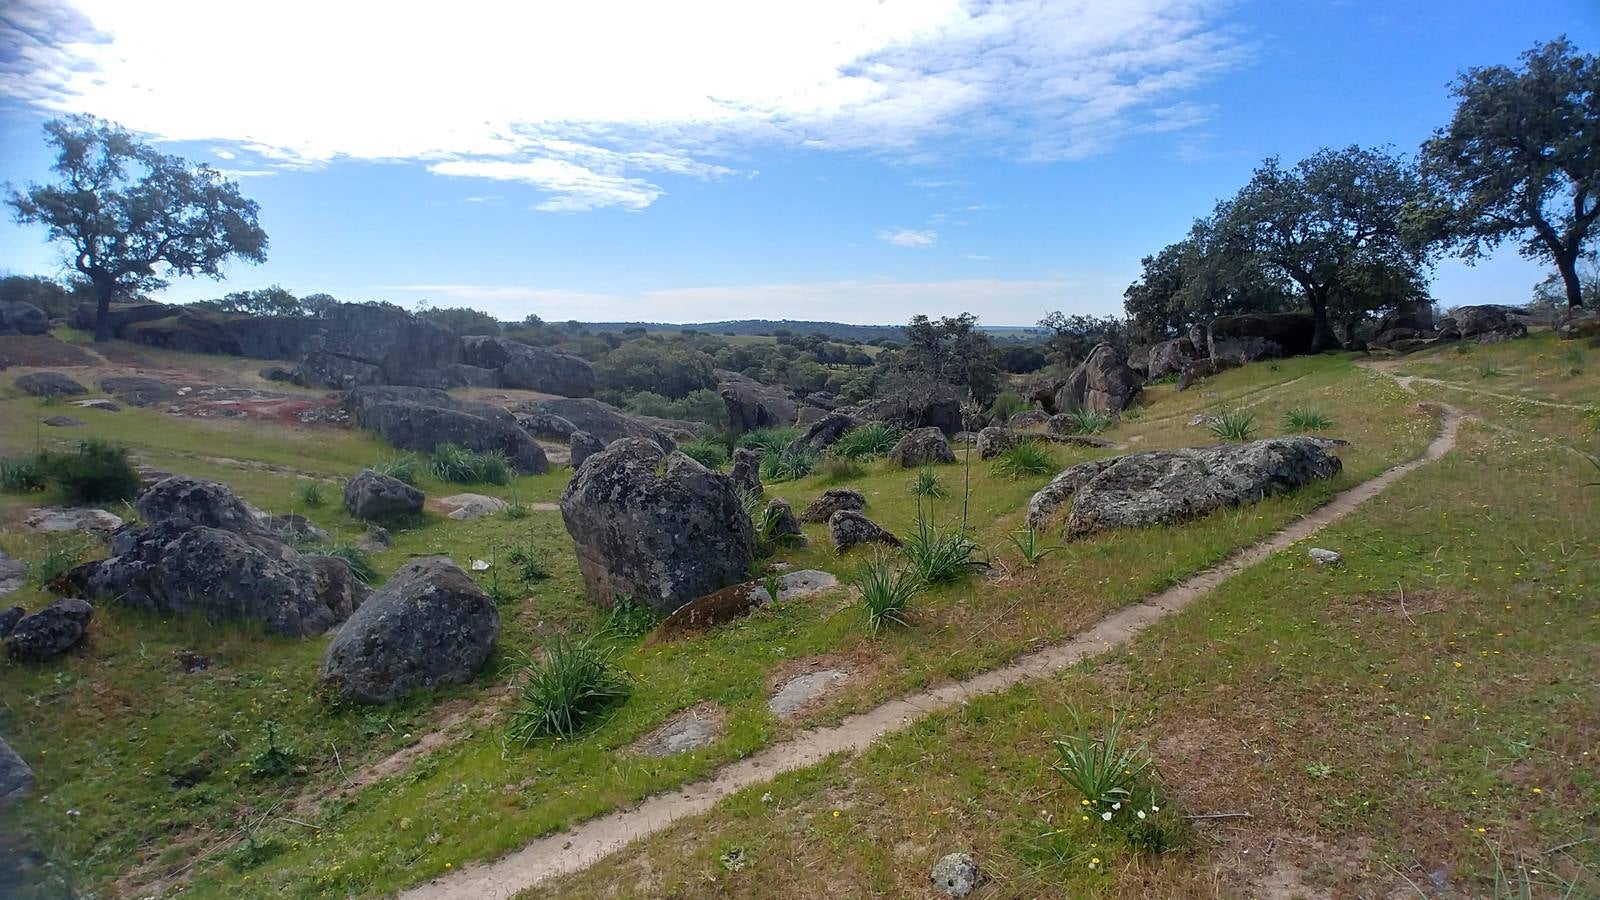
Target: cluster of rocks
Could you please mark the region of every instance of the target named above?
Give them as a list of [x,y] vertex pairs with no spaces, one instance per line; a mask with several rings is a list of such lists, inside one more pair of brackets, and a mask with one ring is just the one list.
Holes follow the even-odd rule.
[[675,449],[678,441],[691,441],[699,436],[702,426],[691,423],[630,414],[594,398],[561,398],[523,402],[512,408],[515,422],[531,435],[547,440],[570,442],[573,434],[584,431],[605,446],[624,438],[638,438],[652,441],[666,453]]
[[44,335],[49,331],[50,323],[48,315],[40,308],[32,304],[18,301],[0,303],[0,334]]
[[1522,309],[1498,305],[1476,305],[1459,307],[1449,316],[1434,321],[1430,305],[1423,303],[1405,305],[1385,315],[1379,322],[1371,346],[1403,353],[1411,352],[1435,344],[1466,340],[1487,344],[1526,336],[1530,319]]
[[1028,389],[1028,397],[1039,405],[1040,409],[1029,413],[1042,413],[1046,417],[1066,414],[1085,409],[1113,416],[1119,415],[1133,404],[1142,391],[1144,380],[1121,352],[1109,343],[1101,343],[1064,379],[1041,378],[1034,381]]
[[42,662],[64,654],[80,643],[86,635],[93,613],[93,605],[81,599],[68,598],[55,601],[30,615],[21,607],[12,607],[0,613],[0,639],[6,640],[6,650],[9,658],[20,662]]
[[549,462],[543,449],[512,412],[491,404],[457,400],[442,389],[400,386],[366,386],[352,389],[345,396],[344,405],[353,423],[376,432],[396,448],[427,453],[444,444],[454,444],[473,451],[503,453],[519,473],[537,473],[548,471]]
[[87,393],[87,388],[67,375],[51,371],[40,371],[21,375],[15,381],[15,387],[30,396],[42,397],[59,396],[75,396]]
[[1070,502],[1063,526],[1063,538],[1070,540],[1107,530],[1173,523],[1207,514],[1222,507],[1251,503],[1339,473],[1343,464],[1328,449],[1338,442],[1312,437],[1281,437],[1247,443],[1138,453],[1084,462],[1063,471],[1029,500],[1027,526],[1043,531]]

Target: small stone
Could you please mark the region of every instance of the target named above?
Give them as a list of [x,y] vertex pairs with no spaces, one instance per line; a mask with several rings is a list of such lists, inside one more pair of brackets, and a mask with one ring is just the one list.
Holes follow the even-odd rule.
[[23,518],[21,525],[26,530],[40,532],[58,532],[77,531],[101,535],[108,534],[121,526],[124,521],[119,517],[103,510],[88,508],[47,507],[34,510]]
[[111,412],[119,412],[123,408],[114,402],[103,398],[94,398],[76,401],[73,401],[72,405],[80,408],[97,410]]
[[345,508],[355,517],[367,520],[417,514],[423,510],[424,496],[421,491],[397,479],[365,468],[348,482],[344,495]]
[[769,710],[781,719],[793,716],[810,703],[823,695],[839,682],[849,678],[848,673],[838,669],[824,669],[794,677],[783,684],[768,701]]
[[4,551],[0,549],[0,597],[20,589],[26,583],[27,571],[27,565],[21,561],[9,557]]
[[9,636],[7,648],[9,656],[15,661],[40,662],[63,654],[81,641],[93,614],[93,607],[82,599],[63,599],[54,602],[38,612],[20,619]]
[[849,510],[841,510],[834,513],[828,521],[829,532],[836,549],[843,552],[863,543],[881,543],[893,546],[900,546],[898,538],[860,512]]
[[1320,565],[1336,565],[1342,562],[1342,555],[1336,551],[1314,547],[1307,550],[1307,555]]
[[966,897],[986,880],[984,875],[971,855],[962,851],[945,855],[935,865],[930,874],[930,879],[935,888],[946,896],[955,897]]
[[73,417],[64,415],[53,415],[42,420],[43,424],[47,426],[62,428],[83,426],[83,421]]
[[806,506],[800,514],[799,518],[801,522],[812,523],[827,523],[834,513],[841,510],[862,511],[866,505],[866,497],[859,491],[846,488],[834,488],[826,490]]
[[459,521],[473,520],[497,513],[507,508],[508,504],[502,500],[491,496],[474,493],[463,493],[442,498],[438,502],[449,510],[448,518]]
[[357,547],[366,552],[372,553],[387,550],[391,545],[391,538],[387,529],[374,524],[369,524],[364,534],[357,542]]

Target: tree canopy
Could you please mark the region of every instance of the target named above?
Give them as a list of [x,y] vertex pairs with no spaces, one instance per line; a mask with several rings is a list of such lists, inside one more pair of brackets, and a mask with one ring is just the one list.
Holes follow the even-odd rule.
[[909,374],[966,389],[979,402],[987,405],[999,391],[999,371],[992,342],[977,326],[978,319],[968,312],[955,317],[944,317],[934,322],[924,315],[913,316],[907,327],[907,342],[901,357],[902,367]]
[[258,204],[241,196],[236,185],[213,168],[160,153],[119,126],[91,116],[77,115],[50,121],[44,126],[47,142],[55,147],[57,159],[51,168],[61,177],[55,184],[30,184],[24,191],[10,190],[6,201],[20,224],[44,224],[51,240],[65,244],[71,266],[95,286],[99,310],[96,340],[111,338],[107,310],[114,294],[162,288],[171,276],[220,276],[224,262],[235,257],[252,262],[264,261],[268,240],[257,222]]
[[1501,65],[1470,69],[1452,86],[1459,104],[1450,123],[1424,145],[1421,164],[1430,184],[1444,200],[1443,229],[1456,250],[1468,260],[1477,258],[1507,240],[1519,241],[1522,255],[1555,263],[1570,307],[1585,303],[1577,263],[1593,240],[1593,226],[1600,211],[1600,57],[1579,54],[1571,43],[1562,38],[1524,52],[1520,70]]

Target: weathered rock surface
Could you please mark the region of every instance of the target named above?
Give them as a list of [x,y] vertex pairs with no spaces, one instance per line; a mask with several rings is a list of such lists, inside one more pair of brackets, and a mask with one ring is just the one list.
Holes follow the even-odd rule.
[[1017,442],[1017,436],[1007,428],[992,426],[983,429],[979,432],[976,441],[976,445],[980,459],[988,460],[996,457],[1015,446]]
[[595,387],[595,378],[591,364],[582,358],[527,345],[505,338],[493,336],[470,336],[462,339],[463,360],[468,364],[486,369],[498,370],[500,387],[529,390],[575,398],[593,397]]
[[[326,311],[322,317],[320,334],[309,342],[309,348],[325,356],[334,356],[372,366],[380,371],[384,382],[401,383],[408,372],[433,369],[462,362],[462,344],[460,338],[446,329],[397,307],[384,304],[337,304]],[[339,384],[325,383],[327,387],[344,387]]]
[[867,517],[863,513],[851,510],[838,510],[828,520],[828,524],[830,537],[837,551],[843,552],[863,543],[881,543],[899,547],[900,541],[894,535]]
[[1210,323],[1208,355],[1214,359],[1224,358],[1240,363],[1258,361],[1262,359],[1302,355],[1311,352],[1316,330],[1314,316],[1304,312],[1287,312],[1231,315],[1218,317]]
[[1128,365],[1122,353],[1109,343],[1101,343],[1092,350],[1088,358],[1072,372],[1054,396],[1054,407],[1059,415],[1083,408],[1112,415],[1118,415],[1131,404],[1142,390],[1142,380]]
[[121,411],[121,407],[112,401],[100,398],[92,398],[78,401],[72,401],[72,405],[80,408],[91,409],[110,412],[117,412]]
[[242,355],[238,340],[225,327],[223,315],[208,311],[178,307],[173,315],[131,323],[121,328],[117,335],[126,340],[155,347],[183,352],[234,355]]
[[[663,639],[701,632],[735,620],[773,601],[763,579],[735,584],[685,604],[662,620],[652,639]],[[778,577],[778,601],[796,600],[838,587],[839,581],[834,575],[817,570],[797,570]]]
[[1030,527],[1042,528],[1062,505],[1071,504],[1062,532],[1067,540],[1107,530],[1176,522],[1203,515],[1222,507],[1256,502],[1267,496],[1291,490],[1318,479],[1333,477],[1342,469],[1339,458],[1328,453],[1327,442],[1305,437],[1289,437],[1201,448],[1153,451],[1087,462],[1065,470],[1031,498],[1027,515]]
[[297,384],[308,387],[321,387],[346,390],[358,387],[383,384],[386,378],[380,366],[314,348],[308,351],[299,359],[291,379]]
[[1600,337],[1600,312],[1591,312],[1586,314],[1576,311],[1569,311],[1569,313],[1556,327],[1558,338],[1562,340],[1576,340]]
[[880,399],[869,401],[855,408],[853,413],[858,419],[893,423],[909,430],[934,426],[949,436],[963,430],[960,399],[953,388],[942,384],[903,387]]
[[845,412],[831,412],[814,422],[797,438],[788,447],[792,450],[809,449],[816,452],[822,452],[854,428],[864,424],[863,420]]
[[1239,367],[1241,363],[1234,359],[1226,358],[1198,359],[1195,364],[1181,374],[1176,386],[1176,390],[1181,392],[1190,388],[1205,378],[1210,377],[1227,370]]
[[182,527],[207,526],[245,535],[262,531],[258,518],[247,505],[226,486],[215,481],[175,475],[160,480],[142,492],[135,502],[142,525],[150,526],[169,521]]
[[827,523],[835,512],[842,510],[859,511],[864,510],[866,505],[865,495],[855,489],[841,488],[832,488],[824,491],[804,508],[799,517],[801,522],[810,523]]
[[575,470],[581,466],[585,460],[605,449],[606,444],[595,436],[585,431],[577,430],[572,432],[569,439],[570,466]]
[[759,496],[763,493],[764,487],[760,477],[760,456],[756,451],[743,447],[734,449],[730,477],[736,490],[742,494],[748,493]]
[[548,471],[549,463],[542,447],[507,414],[502,416],[485,410],[481,405],[456,404],[446,407],[407,401],[365,402],[359,421],[362,425],[377,432],[396,448],[427,453],[444,444],[453,444],[478,452],[502,452],[519,472],[536,474]]
[[1505,327],[1510,321],[1512,308],[1493,304],[1486,304],[1459,307],[1453,310],[1451,317],[1456,329],[1463,338],[1475,337],[1484,333],[1497,331]]
[[108,376],[100,378],[97,382],[98,389],[115,396],[127,405],[140,408],[173,401],[183,395],[179,392],[189,386],[143,376]]
[[636,752],[649,757],[661,758],[707,747],[721,735],[726,712],[716,704],[707,702],[678,714],[634,745]]
[[515,420],[524,430],[537,437],[549,440],[568,441],[574,433],[581,430],[567,418],[551,413],[515,413]]
[[340,628],[325,651],[319,679],[346,698],[369,703],[388,703],[414,690],[470,680],[487,660],[500,629],[499,614],[492,599],[464,572],[446,557],[430,557],[412,561],[400,569]]
[[79,643],[85,634],[93,614],[93,607],[86,601],[74,598],[58,600],[35,613],[22,617],[15,625],[7,641],[7,652],[11,659],[27,662],[41,662],[63,654]]
[[438,503],[448,509],[447,518],[460,521],[477,519],[503,511],[509,506],[505,501],[491,496],[474,493],[462,493],[441,498]]
[[26,614],[26,610],[20,606],[12,606],[0,613],[0,640],[7,638],[14,630],[17,624]]
[[1172,375],[1178,375],[1192,367],[1204,351],[1198,350],[1189,338],[1184,337],[1158,343],[1150,348],[1147,359],[1147,377],[1152,380]]
[[849,673],[843,670],[829,668],[802,674],[788,680],[768,699],[768,710],[780,718],[789,718],[799,713],[841,683],[849,678]]
[[[107,318],[113,336],[120,337],[126,326],[137,322],[163,318],[176,314],[178,307],[159,303],[142,301],[127,303],[114,302],[108,305]],[[91,331],[96,329],[98,314],[97,303],[85,301],[77,306],[72,317],[73,327]]]
[[501,387],[500,371],[464,364],[457,363],[430,369],[419,369],[405,373],[395,384],[424,387],[444,390],[465,387]]
[[927,465],[957,462],[944,432],[932,426],[910,431],[902,437],[886,455],[890,463],[905,468],[913,468]]
[[395,478],[364,468],[347,483],[344,493],[344,504],[347,511],[357,518],[369,521],[389,519],[394,517],[419,514],[422,510],[425,498],[421,491]]
[[963,852],[946,854],[935,864],[930,874],[930,880],[937,891],[949,897],[966,897],[984,883],[985,877],[971,855]]
[[563,520],[573,540],[590,599],[604,607],[627,597],[667,615],[692,600],[743,580],[752,556],[752,526],[729,477],[711,471],[683,454],[665,454],[653,441],[629,437],[609,445],[605,451],[590,458],[565,489],[560,502]]
[[770,536],[774,540],[786,540],[802,544],[806,543],[804,533],[790,504],[781,498],[772,498],[767,504],[764,515],[773,523]]
[[729,420],[729,426],[735,433],[770,427],[787,427],[795,422],[798,412],[798,408],[791,391],[785,387],[763,383],[737,372],[719,371],[717,390],[725,405]]
[[41,371],[20,375],[15,382],[16,388],[31,396],[81,395],[87,393],[87,388],[65,374],[49,371]]
[[100,509],[72,507],[43,507],[30,512],[21,520],[21,526],[24,530],[47,533],[73,531],[105,536],[122,526],[123,521],[120,517]]
[[42,424],[51,427],[61,428],[82,427],[85,423],[81,420],[70,416],[62,415],[53,415],[42,420]]
[[676,448],[676,442],[670,433],[644,417],[634,416],[593,398],[580,398],[531,401],[517,406],[518,411],[525,414],[554,416],[566,421],[576,429],[588,432],[608,445],[623,438],[642,438],[654,442],[666,453]]
[[26,762],[0,737],[0,809],[11,805],[32,794],[35,787],[35,776]]
[[24,562],[12,558],[0,549],[0,597],[20,589],[26,582],[27,572],[27,566]]
[[43,335],[49,332],[49,319],[45,312],[35,305],[19,301],[0,303],[0,334],[9,333],[28,335]]

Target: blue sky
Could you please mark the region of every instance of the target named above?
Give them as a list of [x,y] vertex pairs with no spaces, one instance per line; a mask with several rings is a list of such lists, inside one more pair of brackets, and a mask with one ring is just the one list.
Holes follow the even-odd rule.
[[[226,283],[180,279],[164,295],[182,301],[271,284],[347,298],[478,306],[505,318],[689,321],[764,317],[875,323],[971,310],[990,324],[1030,324],[1048,311],[1114,313],[1143,256],[1182,236],[1191,220],[1239,187],[1267,154],[1295,160],[1324,145],[1391,144],[1408,153],[1451,113],[1447,84],[1464,66],[1510,62],[1531,45],[1565,32],[1588,53],[1600,48],[1600,1],[1308,2],[960,0],[533,4],[369,4],[11,0],[0,14],[0,179],[19,184],[49,175],[39,124],[58,111],[87,111],[123,122],[175,153],[236,173],[272,240],[267,264],[230,267]],[[1474,267],[1441,263],[1433,292],[1445,304],[1524,301],[1543,270],[1508,249]],[[35,229],[0,223],[0,267],[19,272],[60,273],[60,256]]]

